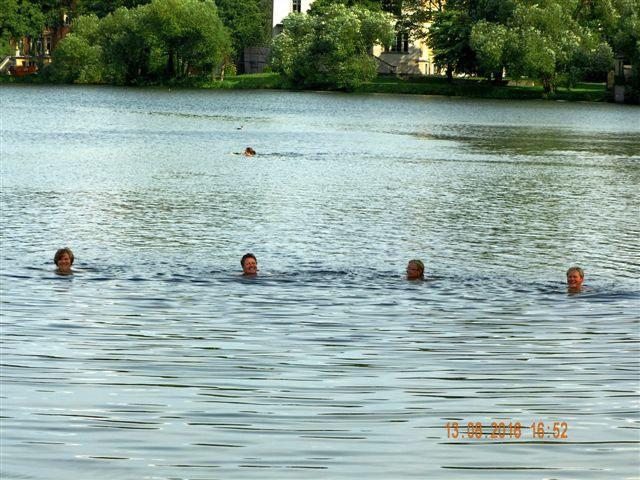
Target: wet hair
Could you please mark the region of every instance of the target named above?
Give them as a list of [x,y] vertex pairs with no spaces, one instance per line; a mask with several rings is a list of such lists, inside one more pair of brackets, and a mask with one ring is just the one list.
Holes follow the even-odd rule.
[[412,264],[417,266],[420,270],[420,278],[423,278],[424,276],[424,272],[425,268],[424,264],[421,260],[417,259],[413,259],[409,261],[408,264]]
[[65,253],[69,255],[70,260],[70,264],[72,265],[74,261],[74,255],[70,248],[66,247],[65,248],[61,248],[57,250],[54,256],[54,262],[57,266],[60,259]]
[[255,255],[252,253],[247,253],[242,257],[240,262],[242,267],[244,267],[244,265],[245,261],[249,258],[253,258],[256,262],[257,264],[257,259]]
[[583,269],[577,266],[573,266],[568,269],[566,273],[567,277],[570,273],[574,272],[578,272],[578,273],[583,280],[584,278],[584,273]]
[[256,151],[251,147],[246,147],[244,154],[248,156],[252,156],[256,154]]

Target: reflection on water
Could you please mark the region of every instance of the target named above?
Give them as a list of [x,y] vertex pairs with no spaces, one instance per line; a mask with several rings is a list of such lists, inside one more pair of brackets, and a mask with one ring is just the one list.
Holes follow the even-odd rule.
[[[437,133],[413,133],[416,137],[428,140],[448,141],[466,144],[470,149],[491,155],[506,154],[513,156],[528,156],[520,159],[537,165],[544,155],[580,155],[572,166],[586,164],[600,166],[603,155],[610,157],[618,156],[631,157],[640,155],[637,137],[637,132],[603,132],[595,136],[580,132],[564,131],[557,128],[522,126],[505,127],[500,126],[454,125]],[[568,162],[561,162],[554,158],[558,167]],[[505,159],[495,159],[504,163]],[[627,158],[622,159],[626,163]]]
[[[639,234],[640,127],[636,109],[606,105],[269,92],[220,92],[2,86],[1,190],[2,416],[0,477],[9,479],[128,478],[188,479],[233,478],[436,478],[573,479],[638,477]],[[574,263],[586,269],[589,292],[567,296],[563,272]],[[75,250],[75,275],[55,276],[52,253],[65,244]],[[424,258],[429,282],[406,282],[402,277],[408,258]],[[522,423],[520,438],[491,438],[491,422]],[[240,277],[240,256],[250,250],[259,258],[260,277]],[[568,438],[553,439],[553,422],[567,422]],[[482,423],[483,439],[469,438],[468,423]],[[259,152],[251,159],[233,154],[249,144]],[[460,437],[447,435],[446,422],[459,422]],[[531,423],[544,422],[546,434],[536,438]]]

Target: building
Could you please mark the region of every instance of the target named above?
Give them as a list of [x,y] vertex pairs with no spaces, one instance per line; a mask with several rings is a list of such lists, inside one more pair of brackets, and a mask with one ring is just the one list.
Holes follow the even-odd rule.
[[[409,33],[399,33],[394,43],[388,46],[374,45],[371,52],[378,62],[378,73],[385,74],[408,75],[430,75],[439,73],[433,62],[433,54],[424,40],[410,38]],[[273,0],[273,10],[272,27],[274,36],[282,32],[282,22],[285,17],[294,12],[307,12],[314,0]],[[438,5],[443,2],[439,0]]]
[[38,37],[25,36],[18,38],[11,38],[9,42],[11,50],[11,55],[0,62],[0,72],[7,72],[12,75],[19,76],[35,73],[40,66],[51,62],[51,55],[59,43],[70,31],[72,17],[71,12],[75,7],[75,0],[68,4],[69,12],[62,12],[57,26],[53,27],[45,27],[42,32]]
[[285,17],[294,12],[307,12],[310,8],[314,0],[273,0],[272,9],[272,29],[274,36],[282,32],[282,22]]

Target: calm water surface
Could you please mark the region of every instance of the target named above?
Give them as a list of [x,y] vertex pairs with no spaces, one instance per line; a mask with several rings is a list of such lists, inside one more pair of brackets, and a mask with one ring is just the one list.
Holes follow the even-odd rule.
[[[4,479],[427,479],[640,479],[640,284],[640,109],[615,105],[493,101],[411,96],[367,96],[314,93],[191,91],[1,86],[1,328],[2,352],[0,477]],[[564,290],[564,270],[575,263],[586,269],[589,292],[569,297]],[[77,274],[66,278],[52,274],[54,249],[67,245],[75,251]],[[425,259],[429,282],[407,282],[401,277],[409,258]],[[257,255],[261,272],[257,279],[240,278],[239,257],[249,250]],[[522,423],[521,437],[491,438],[491,422]],[[469,439],[468,422],[482,423],[484,439]],[[566,422],[567,439],[553,438],[553,422]],[[548,435],[535,438],[529,425],[543,421]],[[259,154],[252,159],[234,154],[250,144]],[[458,439],[447,434],[446,422],[460,424]]]

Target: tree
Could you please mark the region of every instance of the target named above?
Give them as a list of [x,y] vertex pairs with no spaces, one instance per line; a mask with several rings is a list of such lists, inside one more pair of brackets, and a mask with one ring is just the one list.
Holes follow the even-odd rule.
[[625,58],[633,66],[633,81],[637,94],[640,88],[640,3],[636,0],[614,0],[616,14],[613,20],[613,27],[610,34],[611,38],[611,45],[615,53]]
[[447,78],[451,81],[454,73],[476,73],[476,56],[470,45],[470,40],[472,25],[472,21],[468,13],[462,10],[445,10],[436,14],[432,25],[428,33],[427,40],[433,51],[434,64],[438,67],[446,70]]
[[[383,5],[383,9],[394,14],[398,20],[396,27],[397,31],[408,32],[413,38],[427,38],[430,26],[436,15],[444,10],[444,0],[386,0]],[[451,6],[451,10],[455,10],[455,4]]]
[[349,8],[341,4],[330,4],[317,9],[311,14],[292,14],[283,20],[283,32],[274,39],[272,53],[272,65],[275,71],[280,72],[295,83],[307,86],[327,86],[342,89],[352,89],[375,77],[377,64],[369,52],[375,43],[389,44],[394,36],[393,21],[389,14],[381,12],[373,12],[357,6]]
[[[425,38],[433,51],[435,64],[441,68],[446,68],[448,79],[452,80],[453,73],[493,75],[497,81],[501,79],[503,69],[500,48],[502,29],[495,26],[506,24],[514,9],[516,0],[448,0],[443,9],[441,2],[428,2],[429,5],[422,7],[423,13],[417,17],[434,21],[427,30],[418,30],[420,36]],[[472,41],[484,48],[481,57],[472,45]],[[480,22],[480,28],[476,27]]]
[[488,76],[493,72],[499,72],[496,78],[501,79],[501,74],[505,64],[505,51],[509,35],[508,29],[504,24],[489,22],[485,20],[481,20],[472,27],[470,39],[470,46],[475,53],[479,72]]
[[218,16],[215,3],[211,0],[153,0],[151,4],[138,8],[145,9],[145,22],[149,32],[154,38],[159,48],[164,51],[167,59],[166,63],[165,74],[167,78],[186,76],[192,69],[200,71],[212,71],[213,67],[221,63],[222,59],[230,52],[230,41],[228,32]]
[[381,11],[383,8],[383,0],[315,0],[311,5],[308,13],[314,14],[317,12],[333,5],[342,5],[350,8],[353,7],[358,7],[366,9],[370,11]]
[[508,38],[506,44],[505,62],[510,75],[515,77],[523,75],[541,79],[546,93],[554,92],[558,74],[568,70],[587,33],[573,18],[570,1],[546,0],[542,0],[532,5],[518,4],[512,17],[508,23]]
[[271,23],[261,0],[216,0],[219,15],[224,25],[230,31],[232,46],[232,53],[234,61],[237,65],[242,64],[243,59],[244,49],[249,47],[262,46],[268,45],[271,39],[270,31]]
[[185,77],[193,73],[213,72],[230,49],[229,37],[217,14],[215,4],[210,0],[155,0],[149,4],[130,9],[122,7],[100,19],[95,15],[81,16],[74,22],[72,32],[62,42],[53,59],[51,70],[52,78],[64,81],[87,82],[103,82],[119,84],[130,84],[153,81],[162,78],[169,80]]
[[113,0],[106,2],[103,0],[77,0],[76,11],[77,15],[95,15],[101,18],[105,17],[109,14],[114,12],[120,8],[133,9],[139,6],[150,3],[151,0]]
[[90,43],[86,37],[72,33],[71,32],[54,52],[52,65],[46,70],[48,78],[54,81],[68,83],[102,83],[103,79],[103,73],[102,50],[99,44]]
[[[445,10],[434,14],[427,40],[433,50],[436,65],[447,68],[447,74],[451,80],[453,73],[477,73],[500,80],[505,69],[512,78],[524,75],[541,80],[546,92],[553,92],[558,81],[562,76],[570,86],[582,78],[602,79],[611,65],[611,50],[606,43],[615,44],[615,39],[625,42],[640,30],[633,22],[634,0],[448,0]],[[626,20],[632,24],[631,28],[623,28],[620,23]],[[619,15],[617,11],[625,11],[625,15]]]
[[40,34],[45,25],[45,17],[38,5],[27,0],[0,0],[0,37],[5,38],[18,38],[24,36],[35,36]]
[[102,58],[104,66],[104,78],[108,83],[119,84],[133,84],[140,80],[148,80],[151,58],[151,52],[154,45],[153,33],[146,30],[146,7],[141,7],[130,9],[122,7],[101,19],[96,33],[97,37],[91,35],[92,39],[100,44],[102,48]]

